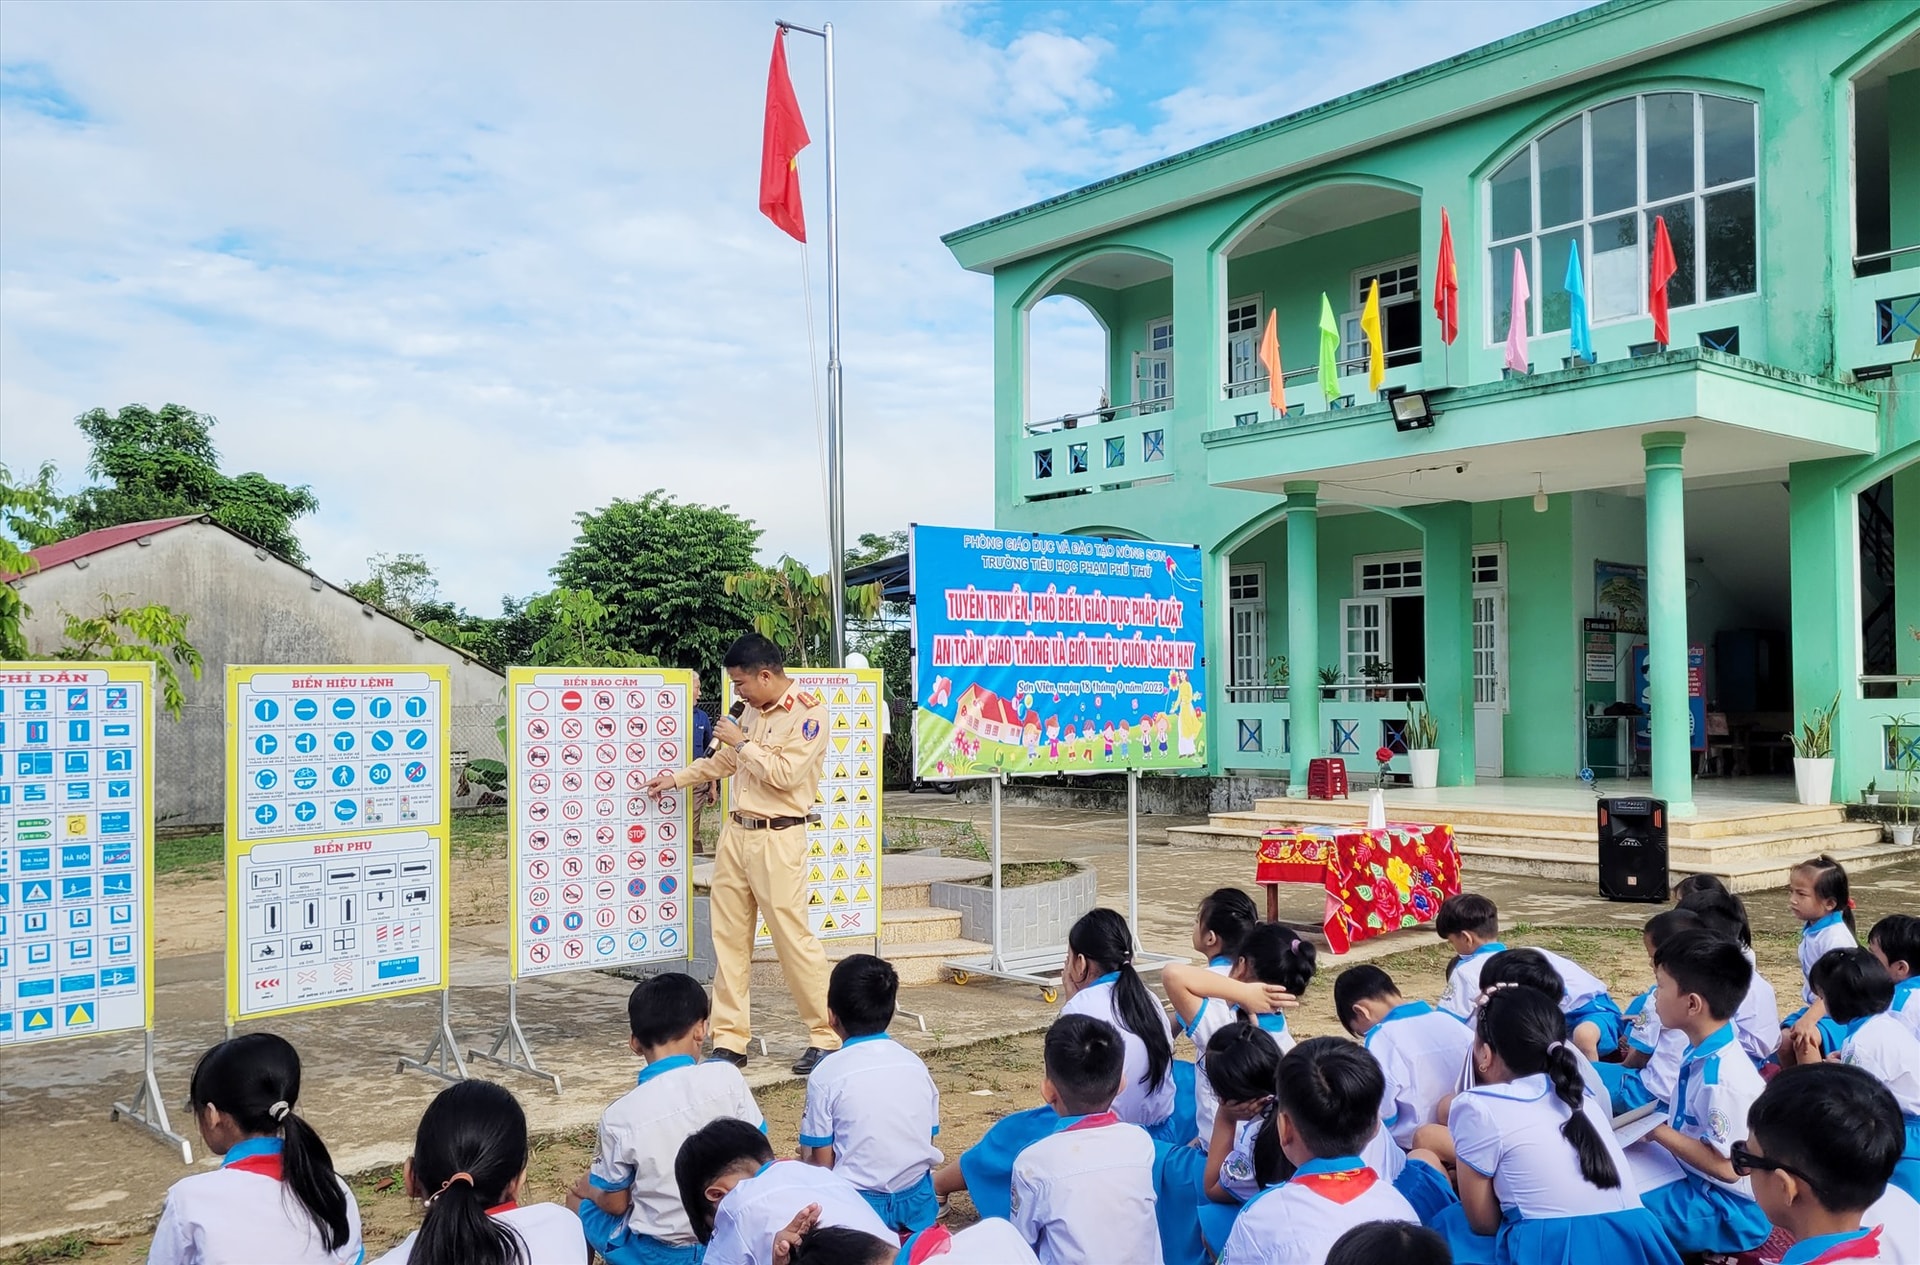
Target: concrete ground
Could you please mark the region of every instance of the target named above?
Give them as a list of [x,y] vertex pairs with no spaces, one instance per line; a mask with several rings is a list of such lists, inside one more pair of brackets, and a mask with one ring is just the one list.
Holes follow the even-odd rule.
[[[111,1101],[132,1094],[139,1073],[139,1037],[117,1036],[9,1050],[0,1059],[0,1246],[101,1226],[137,1226],[157,1213],[167,1186],[186,1172],[175,1154],[132,1125],[107,1121]],[[327,1140],[343,1173],[394,1165],[408,1152],[413,1124],[442,1083],[415,1071],[396,1073],[395,1058],[419,1053],[433,1034],[439,999],[431,996],[365,1003],[287,1017],[265,1026],[290,1038],[302,1052],[306,1075],[300,1108]],[[528,982],[520,998],[520,1017],[540,1062],[565,1080],[559,1098],[540,1081],[478,1064],[475,1073],[504,1081],[519,1093],[537,1134],[589,1126],[606,1104],[631,1085],[636,1062],[625,1049],[625,981],[590,971]],[[223,1035],[218,872],[161,882],[155,907],[160,936],[156,1005],[161,1088],[177,1127],[192,1128],[180,1106],[194,1058]],[[1186,955],[1194,907],[1201,896],[1224,883],[1251,887],[1252,855],[1167,848],[1162,829],[1191,820],[1148,816],[1141,821],[1139,902],[1141,939],[1149,950]],[[903,1020],[895,1032],[917,1049],[952,1047],[1043,1027],[1055,1012],[1029,987],[978,979],[969,985],[903,990],[900,1005],[926,1015],[928,1035]],[[1114,814],[1011,806],[1003,812],[1005,860],[1073,859],[1098,867],[1102,902],[1126,909],[1126,821]],[[478,895],[454,929],[453,1025],[464,1046],[486,1045],[505,1009],[505,927]],[[1468,873],[1468,884],[1494,898],[1508,924],[1625,929],[1644,921],[1648,907],[1602,903],[1585,885]],[[788,1078],[787,1065],[804,1045],[804,1033],[783,990],[762,988],[756,995],[755,1019],[772,1052],[748,1070],[756,1087]],[[1854,891],[1864,919],[1920,903],[1920,864],[1871,872]],[[989,807],[931,794],[887,796],[889,825],[914,817],[974,822],[985,835]],[[1429,931],[1415,930],[1367,943],[1342,962],[1419,948],[1423,974],[1442,958]],[[1797,932],[1780,894],[1748,898],[1757,931]],[[1283,889],[1282,917],[1310,927],[1317,923],[1321,901],[1309,888]],[[1638,972],[1629,951],[1614,973]],[[211,1162],[195,1136],[196,1168]]]

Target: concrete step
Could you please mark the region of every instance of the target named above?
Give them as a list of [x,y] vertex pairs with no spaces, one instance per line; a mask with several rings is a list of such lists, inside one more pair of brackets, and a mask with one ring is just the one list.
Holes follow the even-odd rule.
[[[1387,804],[1389,820],[1446,820],[1462,835],[1474,826],[1542,834],[1580,834],[1591,838],[1597,821],[1591,808],[1577,812],[1519,806],[1445,805],[1398,800],[1390,792]],[[1672,820],[1669,824],[1670,838],[1705,840],[1741,835],[1811,830],[1845,823],[1844,806],[1755,805],[1750,814]],[[1367,797],[1362,793],[1345,800],[1259,799],[1250,813],[1216,814],[1215,820],[1223,817],[1272,819],[1293,822],[1346,822],[1364,818]]]
[[963,919],[959,911],[937,908],[886,908],[881,925],[881,939],[888,947],[932,942],[959,938]]
[[[1508,848],[1485,851],[1471,844],[1460,847],[1464,870],[1520,875],[1598,884],[1598,862],[1592,855],[1582,858],[1567,853],[1530,851]],[[1785,888],[1792,868],[1802,857],[1797,854],[1752,857],[1708,864],[1684,863],[1670,858],[1670,879],[1675,881],[1689,873],[1711,872],[1725,879],[1731,890],[1742,893]],[[1851,874],[1920,858],[1920,845],[1903,848],[1887,843],[1829,851]]]

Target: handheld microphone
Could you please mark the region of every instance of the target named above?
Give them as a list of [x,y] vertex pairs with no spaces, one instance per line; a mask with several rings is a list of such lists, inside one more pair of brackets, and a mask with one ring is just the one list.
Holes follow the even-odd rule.
[[[743,700],[737,700],[728,711],[728,717],[737,723],[744,713],[748,704]],[[720,738],[716,730],[710,741],[706,754],[711,757],[717,752],[721,744]]]

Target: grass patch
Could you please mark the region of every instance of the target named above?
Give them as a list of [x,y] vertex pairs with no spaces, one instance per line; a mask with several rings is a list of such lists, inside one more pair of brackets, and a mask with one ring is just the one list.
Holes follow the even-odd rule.
[[225,839],[223,834],[215,833],[160,840],[154,843],[154,869],[158,876],[208,865],[223,864],[225,856]]
[[508,821],[504,814],[488,813],[454,814],[450,823],[450,848],[453,856],[475,858],[504,857],[507,849]]
[[[1078,864],[1068,861],[1042,861],[1003,865],[1001,883],[1003,889],[1019,888],[1067,878],[1077,874],[1081,868]],[[969,881],[969,886],[988,887],[991,883],[990,877]]]
[[912,851],[939,848],[942,856],[986,862],[991,858],[988,843],[973,822],[899,815],[887,817],[882,847],[883,853]]
[[95,1243],[89,1235],[69,1234],[55,1238],[22,1245],[0,1256],[0,1265],[43,1265],[47,1262],[82,1259],[89,1255]]

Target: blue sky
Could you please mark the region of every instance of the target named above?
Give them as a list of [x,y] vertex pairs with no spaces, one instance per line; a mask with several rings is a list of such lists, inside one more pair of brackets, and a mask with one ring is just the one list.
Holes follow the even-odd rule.
[[[314,487],[322,510],[299,527],[317,570],[351,580],[375,551],[424,553],[451,597],[481,611],[543,586],[581,511],[658,486],[688,499],[730,504],[765,528],[764,552],[825,562],[825,526],[800,251],[755,209],[760,114],[773,17],[835,22],[839,55],[849,535],[920,521],[971,524],[991,517],[991,282],[956,267],[939,234],[1411,69],[1582,7],[1566,0],[1430,0],[1423,3],[611,5],[44,4],[15,0],[0,13],[0,460],[21,472],[51,458],[77,486],[86,457],[70,418],[92,406],[177,401],[214,414],[227,465]],[[1091,405],[1100,345],[1090,323],[1062,312],[1045,321],[1033,393],[1036,413]],[[824,339],[819,147],[800,160],[811,222],[816,334]],[[796,36],[790,50],[800,101],[819,137],[818,46]]]

